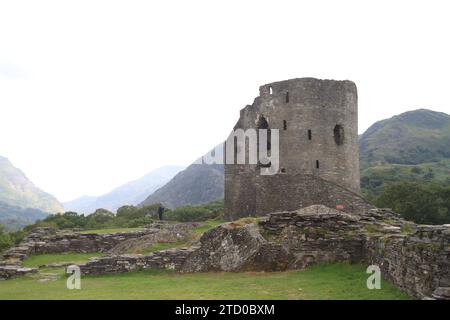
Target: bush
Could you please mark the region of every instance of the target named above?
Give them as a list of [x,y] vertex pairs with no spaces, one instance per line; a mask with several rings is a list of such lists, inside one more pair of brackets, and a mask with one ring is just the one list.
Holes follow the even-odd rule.
[[10,235],[11,234],[7,233],[3,225],[0,225],[0,253],[7,249],[13,245],[13,240]]
[[25,231],[21,231],[7,232],[4,226],[0,224],[0,253],[17,244],[22,240],[26,233]]
[[[119,228],[133,228],[142,226],[150,223],[158,219],[158,209],[161,204],[154,204],[149,206],[139,207],[129,205],[123,206],[118,209],[116,214],[104,209],[97,209],[93,214],[86,216],[82,214],[80,215],[75,212],[69,212],[50,215],[44,219],[24,228],[25,232],[37,227],[50,227],[58,229],[81,229],[85,230],[94,229]],[[171,210],[166,210],[163,215],[163,220],[182,221],[202,221],[219,217],[223,212],[223,199],[203,205],[197,206],[186,206]]]
[[193,221],[203,221],[217,218],[223,214],[223,198],[204,205],[194,206],[187,206],[179,207],[175,209],[165,211],[163,216],[165,220],[180,221],[184,222]]

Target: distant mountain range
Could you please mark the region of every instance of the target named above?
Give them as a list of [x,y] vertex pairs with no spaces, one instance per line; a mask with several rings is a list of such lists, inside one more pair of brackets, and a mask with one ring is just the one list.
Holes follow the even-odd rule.
[[[361,182],[363,193],[370,198],[377,195],[382,189],[386,183],[405,180],[424,182],[437,181],[450,184],[450,115],[425,109],[420,109],[401,114],[375,123],[360,136],[359,144],[361,168]],[[223,165],[216,165],[212,166],[193,164],[177,175],[169,182],[146,199],[141,205],[159,202],[170,208],[191,204],[203,204],[224,196],[224,188]]]
[[101,208],[114,212],[120,207],[124,205],[137,205],[156,190],[164,185],[170,180],[179,172],[184,169],[184,167],[178,166],[165,166],[155,170],[136,180],[127,183],[118,187],[106,194],[98,197],[88,196],[84,196],[68,202],[64,202],[63,204],[66,211],[76,211],[74,212],[89,214],[95,212],[96,209]]
[[206,203],[223,197],[224,191],[224,169],[223,165],[191,164],[189,167],[179,173],[171,180],[161,188],[157,190],[143,201],[140,205],[144,205],[156,203],[161,203],[168,208],[173,208],[187,204],[194,205]]
[[38,209],[26,208],[22,208],[15,206],[9,205],[3,202],[0,202],[0,224],[5,225],[9,229],[14,230],[22,228],[27,225],[35,222],[36,220],[43,219],[49,214]]
[[63,207],[55,197],[43,191],[34,185],[25,175],[22,171],[12,165],[7,158],[0,156],[0,223],[11,225],[18,227],[25,225],[45,216],[49,213],[55,213],[64,211]]

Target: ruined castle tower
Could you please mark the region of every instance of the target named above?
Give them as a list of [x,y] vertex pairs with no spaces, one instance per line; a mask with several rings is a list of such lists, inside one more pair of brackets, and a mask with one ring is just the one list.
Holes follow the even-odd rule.
[[356,85],[350,81],[321,80],[312,78],[300,78],[267,84],[260,87],[260,94],[251,105],[247,105],[240,113],[240,117],[234,129],[265,128],[279,130],[279,172],[274,175],[260,175],[261,165],[243,164],[225,164],[225,217],[230,220],[246,216],[257,216],[284,210],[293,210],[314,204],[321,204],[351,212],[370,206],[360,196],[360,179],[359,175],[357,93]]

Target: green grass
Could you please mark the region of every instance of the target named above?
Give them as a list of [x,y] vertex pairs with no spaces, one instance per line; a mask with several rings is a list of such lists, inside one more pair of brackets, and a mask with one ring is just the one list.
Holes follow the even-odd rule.
[[219,225],[224,223],[226,221],[221,220],[217,220],[216,219],[212,220],[209,220],[202,222],[200,226],[195,228],[194,231],[197,234],[202,234],[207,231]]
[[145,229],[141,227],[137,227],[135,228],[111,228],[105,229],[85,230],[78,232],[86,234],[88,233],[103,234],[108,234],[122,232],[142,231]]
[[52,263],[70,263],[77,264],[86,262],[89,258],[94,257],[98,257],[104,255],[101,253],[62,253],[58,254],[43,254],[33,255],[26,258],[23,264],[26,267],[31,267],[36,268],[40,266]]
[[187,246],[188,242],[189,241],[177,241],[179,242],[165,243],[156,243],[154,244],[150,247],[140,250],[138,253],[145,254],[157,251],[159,251],[174,248],[182,247]]
[[182,274],[165,271],[150,270],[133,273],[99,276],[86,276],[81,278],[81,290],[66,290],[66,277],[53,281],[41,282],[34,276],[29,275],[11,280],[3,281],[0,285],[0,299],[408,299],[408,297],[392,285],[383,280],[381,290],[367,290],[366,281],[369,275],[365,273],[365,265],[333,264],[312,267],[306,270],[268,273],[259,272],[235,273],[204,273]]
[[[113,228],[103,229],[87,230],[79,231],[79,233],[83,233],[85,234],[87,233],[106,234],[122,232],[141,231],[145,229],[141,227],[137,227],[135,228]],[[201,234],[207,231],[220,224],[224,223],[224,221],[215,219],[212,220],[208,220],[203,222],[202,221],[200,226],[195,228],[194,230],[196,234]],[[171,221],[168,223],[175,223],[177,222]]]

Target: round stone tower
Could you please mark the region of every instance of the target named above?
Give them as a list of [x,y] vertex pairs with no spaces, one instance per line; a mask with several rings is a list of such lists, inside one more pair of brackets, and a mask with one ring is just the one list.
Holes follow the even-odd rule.
[[225,215],[229,220],[245,216],[262,215],[273,211],[293,210],[312,204],[324,204],[330,207],[338,206],[347,211],[354,211],[361,208],[360,201],[365,207],[365,201],[359,196],[360,186],[358,147],[358,135],[357,92],[356,85],[350,81],[321,80],[312,78],[300,78],[267,84],[260,87],[260,95],[249,105],[240,111],[240,118],[234,129],[265,128],[279,130],[279,172],[274,175],[260,175],[260,166],[248,164],[240,165],[226,163],[225,168]]

